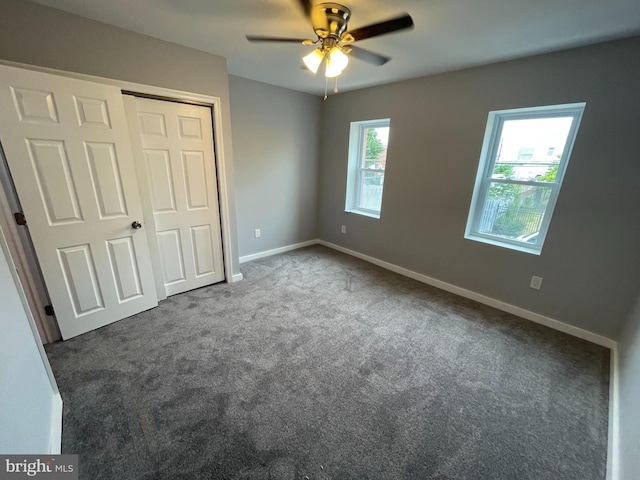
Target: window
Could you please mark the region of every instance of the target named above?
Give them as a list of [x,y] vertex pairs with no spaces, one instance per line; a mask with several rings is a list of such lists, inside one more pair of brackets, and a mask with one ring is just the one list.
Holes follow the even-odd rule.
[[380,218],[387,154],[388,141],[390,128],[390,119],[355,122],[351,123],[350,131],[346,200],[345,211]]
[[585,103],[519,109],[490,112],[487,125],[466,231],[465,238],[539,255],[544,242],[585,105]]

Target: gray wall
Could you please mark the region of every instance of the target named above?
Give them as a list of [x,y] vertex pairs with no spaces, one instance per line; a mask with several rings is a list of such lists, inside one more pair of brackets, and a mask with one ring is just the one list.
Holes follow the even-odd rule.
[[640,469],[640,341],[640,295],[637,304],[628,321],[619,340],[618,349],[619,359],[618,363],[619,373],[618,382],[619,402],[618,406],[619,426],[619,434],[618,438],[619,446],[619,474],[617,478],[621,480],[636,478]]
[[[320,192],[320,238],[377,258],[608,337],[616,339],[640,288],[640,188],[636,185],[640,176],[640,96],[638,86],[640,75],[640,37],[376,87],[329,97],[323,112]],[[588,103],[541,257],[463,239],[488,111],[521,107],[581,102]],[[351,121],[391,117],[391,129],[381,220],[344,213],[349,125]],[[544,277],[543,290],[537,291],[528,287],[532,274]],[[340,234],[341,224],[347,224],[347,235]]]
[[[230,117],[228,77],[225,58],[139,34],[36,4],[15,0],[1,0],[0,5],[0,59],[69,71],[219,97],[221,102],[222,127],[225,143],[222,147],[228,165],[232,165],[233,156]],[[236,232],[235,199],[232,195],[229,199],[231,230],[234,244]],[[227,184],[233,189],[234,179],[233,168],[227,168]],[[238,271],[237,259],[234,259],[234,271]]]
[[[234,140],[234,159],[236,179],[238,234],[240,257],[317,238],[317,189],[320,119],[322,98],[230,75],[231,117]],[[257,228],[261,229],[261,237],[256,239],[253,232]]]
[[[41,348],[37,343],[30,325],[17,282],[10,271],[14,266],[10,259],[2,231],[0,228],[0,303],[2,309],[0,326],[2,330],[0,337],[0,450],[1,454],[38,454],[51,453],[52,432],[56,423],[61,421],[60,417],[54,418],[54,401],[58,393],[50,381]],[[60,410],[56,415],[62,415]],[[54,447],[59,450],[60,445]]]

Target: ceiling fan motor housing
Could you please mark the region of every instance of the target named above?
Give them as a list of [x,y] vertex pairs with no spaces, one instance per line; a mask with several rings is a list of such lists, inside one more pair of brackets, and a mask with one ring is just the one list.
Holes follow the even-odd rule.
[[315,40],[309,39],[246,35],[247,41],[254,42],[300,43],[304,45],[316,45],[315,50],[304,57],[309,69],[314,72],[326,57],[328,63],[333,54],[331,62],[337,65],[348,62],[344,54],[348,54],[373,65],[381,66],[387,63],[391,58],[351,45],[354,42],[413,28],[414,24],[411,17],[407,12],[389,19],[352,30],[348,30],[348,23],[351,17],[351,10],[347,7],[338,3],[328,2],[312,5],[312,0],[298,0],[306,15],[310,17],[314,31],[317,36]]
[[335,3],[322,3],[314,6],[311,13],[311,18],[314,30],[320,39],[325,39],[330,37],[339,42],[347,27],[348,21],[351,15],[350,9],[342,5]]

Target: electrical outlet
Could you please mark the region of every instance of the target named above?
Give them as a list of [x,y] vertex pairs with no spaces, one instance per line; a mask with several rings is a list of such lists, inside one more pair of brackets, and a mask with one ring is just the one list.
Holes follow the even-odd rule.
[[260,238],[261,236],[261,230],[259,229],[255,229],[254,234],[255,238]]
[[530,287],[537,290],[540,290],[542,285],[543,279],[542,277],[534,276],[531,277]]
[[341,232],[342,234],[346,234],[346,225],[342,225],[341,228]]

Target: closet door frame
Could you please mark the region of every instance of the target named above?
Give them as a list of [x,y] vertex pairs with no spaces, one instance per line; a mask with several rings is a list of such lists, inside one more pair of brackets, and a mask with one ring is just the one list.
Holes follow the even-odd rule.
[[[234,237],[232,230],[229,200],[233,194],[231,190],[234,186],[227,184],[227,173],[223,133],[220,97],[205,95],[108,78],[0,60],[0,64],[40,72],[115,86],[119,88],[123,94],[132,94],[144,97],[195,104],[210,107],[213,121],[213,137],[216,154],[216,170],[218,186],[225,280],[228,284],[243,280],[243,273],[233,271],[233,259],[238,257],[237,245],[232,241]],[[21,260],[34,256],[31,249],[23,244],[18,233],[15,223],[11,224],[11,219],[0,215],[3,227],[10,227],[7,232],[7,239],[11,252]],[[39,272],[32,272],[28,261],[17,261],[13,256],[24,290],[38,291]],[[31,311],[38,326],[42,344],[60,340],[59,334],[49,327],[41,324],[47,320],[41,313]],[[5,192],[0,184],[0,209],[6,212],[10,210],[6,195],[12,195],[12,192]],[[158,295],[158,300],[166,298],[166,294]],[[153,220],[145,217],[145,221]],[[137,176],[140,184],[140,175]]]

